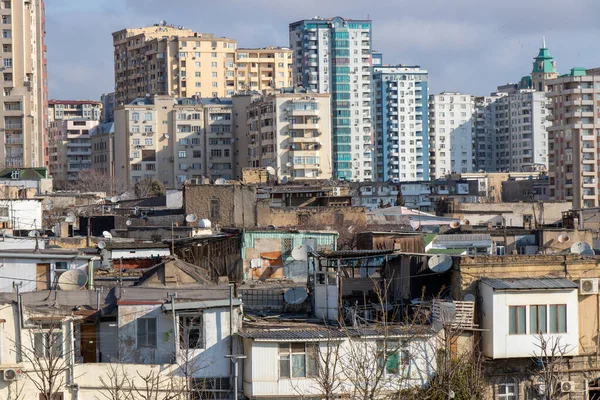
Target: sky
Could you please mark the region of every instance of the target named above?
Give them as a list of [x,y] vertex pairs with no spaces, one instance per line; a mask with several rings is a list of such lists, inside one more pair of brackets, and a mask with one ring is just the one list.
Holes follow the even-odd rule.
[[600,24],[597,19],[600,14],[600,1],[596,0],[438,0],[303,0],[299,1],[279,0],[46,0],[46,40],[48,51],[49,96],[56,99],[99,99],[100,94],[114,91],[112,32],[126,28],[137,28],[154,24],[161,20],[197,31],[236,39],[239,47],[288,46],[288,26],[290,22],[317,16],[371,19],[373,28],[373,49],[383,52],[385,64],[419,65],[430,73],[430,92],[455,91],[477,95],[490,94],[498,85],[516,81],[531,72],[533,59],[537,55],[544,35],[551,55],[555,58],[559,73],[568,72],[573,66],[600,67]]

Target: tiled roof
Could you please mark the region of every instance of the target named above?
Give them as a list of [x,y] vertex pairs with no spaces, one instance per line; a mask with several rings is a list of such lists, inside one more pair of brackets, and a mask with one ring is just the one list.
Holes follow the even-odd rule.
[[560,289],[574,289],[578,288],[578,285],[570,280],[565,278],[532,278],[510,279],[498,279],[486,278],[481,281],[494,289],[498,291],[507,290],[536,290],[543,289],[541,290]]

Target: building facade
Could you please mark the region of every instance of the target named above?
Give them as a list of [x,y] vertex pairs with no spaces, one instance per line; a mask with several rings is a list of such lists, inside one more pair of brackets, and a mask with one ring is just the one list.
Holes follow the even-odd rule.
[[373,119],[371,113],[372,49],[370,20],[349,20],[337,17],[332,19],[316,18],[291,23],[289,27],[290,45],[294,52],[294,80],[296,85],[304,87],[313,92],[331,93],[333,152],[333,170],[335,178],[353,181],[374,180],[373,157]]
[[90,131],[99,124],[98,120],[80,119],[59,120],[50,123],[48,142],[49,164],[49,170],[56,182],[56,186],[64,188],[76,182],[80,173],[86,173],[92,171],[92,148]]
[[383,182],[391,181],[395,182],[423,180],[429,180],[428,157],[429,153],[428,132],[428,76],[426,71],[417,66],[375,66],[373,74],[375,106],[375,180]]
[[2,22],[2,75],[3,105],[0,109],[0,123],[4,132],[5,140],[0,141],[0,163],[7,166],[28,167],[40,167],[45,165],[45,144],[47,113],[47,92],[46,65],[44,37],[45,33],[44,20],[44,0],[33,0],[28,2],[6,1],[1,2],[0,15]]
[[145,178],[152,178],[161,182],[168,188],[180,188],[186,179],[200,179],[205,177],[214,180],[221,178],[233,179],[233,141],[231,125],[232,100],[215,98],[201,99],[178,99],[168,96],[157,96],[137,99],[129,105],[115,108],[115,164],[114,171],[115,177],[133,183]]
[[429,137],[432,156],[430,160],[431,175],[437,179],[441,178],[450,173],[461,173],[472,172],[474,167],[473,162],[474,158],[473,149],[473,116],[475,108],[474,96],[453,92],[444,92],[429,97],[430,139]]
[[598,172],[599,160],[598,145],[596,138],[600,125],[597,118],[596,103],[600,96],[600,68],[587,70],[583,68],[573,68],[569,74],[562,75],[556,79],[548,81],[550,105],[552,113],[552,125],[548,128],[550,195],[551,200],[561,200],[572,201],[575,209],[600,206],[600,199],[598,195]]
[[102,103],[97,101],[85,100],[48,100],[48,115],[49,123],[56,121],[74,119],[86,119],[100,121],[102,113]]
[[111,92],[112,93],[106,93],[101,96],[102,110],[101,116],[101,120],[102,124],[114,122],[114,109],[116,104],[115,93]]
[[296,93],[276,93],[264,96],[248,106],[247,112],[248,118],[247,123],[249,131],[247,158],[251,167],[273,167],[277,181],[328,179],[332,178],[330,95],[325,93]]
[[284,88],[293,86],[292,63],[292,50],[288,48],[274,47],[268,47],[255,49],[249,48],[237,49],[235,55],[235,83],[231,87],[231,82],[227,82],[227,86],[229,90],[239,91],[252,90],[263,90],[269,88]]
[[115,152],[114,143],[115,139],[114,132],[114,123],[104,123],[93,128],[90,132],[92,152],[92,171],[98,174],[102,174],[110,177],[114,177],[114,170]]

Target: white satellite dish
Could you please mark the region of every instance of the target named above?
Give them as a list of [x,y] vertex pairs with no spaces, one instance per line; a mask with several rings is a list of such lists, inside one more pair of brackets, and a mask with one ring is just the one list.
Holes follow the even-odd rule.
[[171,138],[170,137],[168,134],[164,134],[164,138],[167,139]]
[[291,305],[295,305],[303,303],[307,298],[308,294],[305,288],[299,287],[295,287],[287,290],[284,295],[284,299],[287,303]]
[[477,299],[476,298],[473,294],[466,294],[463,299],[465,300],[463,301],[468,301],[473,302]]
[[113,203],[113,204],[118,202],[119,201],[119,197],[115,196],[110,199],[111,203]]
[[313,251],[313,250],[310,245],[304,244],[293,249],[291,253],[291,257],[295,260],[300,261],[306,261],[308,257],[308,253]]
[[286,167],[292,167],[293,165],[293,163],[291,162],[287,162],[286,165]]
[[595,251],[592,249],[585,249],[579,253],[579,255],[584,256],[595,256]]
[[[572,245],[570,249],[571,253],[585,255],[590,255],[589,252],[591,251],[593,256],[593,253],[594,255],[591,245],[585,242],[577,242]],[[584,254],[582,253],[586,252],[589,254]]]
[[464,219],[460,221],[460,224],[463,225],[467,225],[467,226],[471,224],[470,220],[466,219]]
[[131,226],[132,224],[132,222],[129,218],[126,222],[127,227],[128,226]]
[[212,227],[212,224],[210,220],[206,219],[201,219],[199,223],[199,227],[207,229]]
[[285,176],[281,179],[281,183],[283,184],[287,184],[288,182],[288,178],[289,177]]
[[28,233],[28,237],[32,237],[32,238],[36,237],[40,237],[40,232],[36,230],[33,230]]
[[334,186],[335,185],[335,181],[332,179],[331,178],[328,182],[330,186]]
[[58,289],[69,291],[79,290],[85,287],[88,280],[87,274],[83,271],[79,269],[75,269],[64,272],[60,275],[57,282]]
[[185,217],[185,221],[188,223],[193,223],[197,221],[197,216],[194,214],[189,214]]
[[570,236],[566,233],[565,233],[558,235],[558,239],[557,239],[559,243],[565,243],[569,241],[570,240]]
[[113,237],[111,233],[107,231],[103,231],[102,235],[103,235],[104,238],[108,239],[112,239]]
[[66,217],[65,222],[71,224],[76,222],[76,217],[74,215],[70,215]]
[[107,244],[103,241],[99,241],[101,242],[98,242],[97,247],[101,250],[105,249],[106,245]]
[[275,175],[276,173],[276,172],[274,168],[270,166],[268,166],[267,168],[266,166],[266,170],[269,175]]
[[453,220],[455,221],[452,221],[449,225],[451,228],[456,229],[460,227],[461,223],[461,222],[457,220]]
[[222,178],[219,178],[215,180],[214,184],[217,185],[225,185],[227,183],[226,179]]
[[451,268],[453,263],[452,259],[449,255],[443,254],[438,254],[440,255],[435,255],[431,257],[428,261],[428,266],[431,271],[438,273],[443,273],[447,271]]

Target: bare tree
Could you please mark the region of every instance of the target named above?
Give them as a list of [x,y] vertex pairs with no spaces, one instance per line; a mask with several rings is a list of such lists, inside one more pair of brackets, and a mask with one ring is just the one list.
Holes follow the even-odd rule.
[[[99,379],[104,390],[100,392],[103,398],[107,400],[133,400],[133,383],[131,378],[122,364],[110,364],[108,367],[108,371],[104,376],[100,376]],[[96,399],[100,399],[97,395]]]
[[561,343],[561,336],[551,337],[546,337],[543,333],[539,333],[536,337],[535,349],[533,357],[540,369],[532,371],[532,375],[537,378],[537,382],[541,384],[540,389],[540,394],[542,394],[544,399],[551,400],[558,399],[560,390],[558,385],[562,379],[563,370],[565,359],[565,354],[569,351],[568,346]]
[[164,196],[165,192],[164,186],[158,181],[154,179],[150,178],[145,178],[137,182],[136,181],[134,188],[135,195],[138,199],[160,196]]
[[32,367],[25,369],[25,375],[39,391],[45,400],[55,400],[64,387],[66,379],[71,371],[72,374],[70,360],[74,350],[72,343],[66,337],[63,327],[63,318],[56,316],[50,316],[48,323],[38,323],[27,328],[29,338],[24,338],[14,343],[23,360]]
[[104,173],[92,171],[85,172],[82,172],[78,174],[77,180],[69,183],[66,188],[72,190],[76,190],[80,192],[104,192],[108,195],[119,195],[129,190],[130,186],[126,180],[117,178]]
[[178,384],[177,379],[172,373],[164,374],[160,371],[155,371],[153,370],[145,374],[137,373],[138,376],[142,383],[142,384],[133,386],[133,391],[136,396],[135,399],[146,400],[171,400],[178,399],[182,393],[182,388],[180,384]]
[[325,399],[330,400],[335,399],[341,388],[342,382],[341,380],[340,343],[339,339],[333,339],[329,330],[328,337],[325,343],[315,346],[316,354],[316,367],[317,371],[315,381]]

